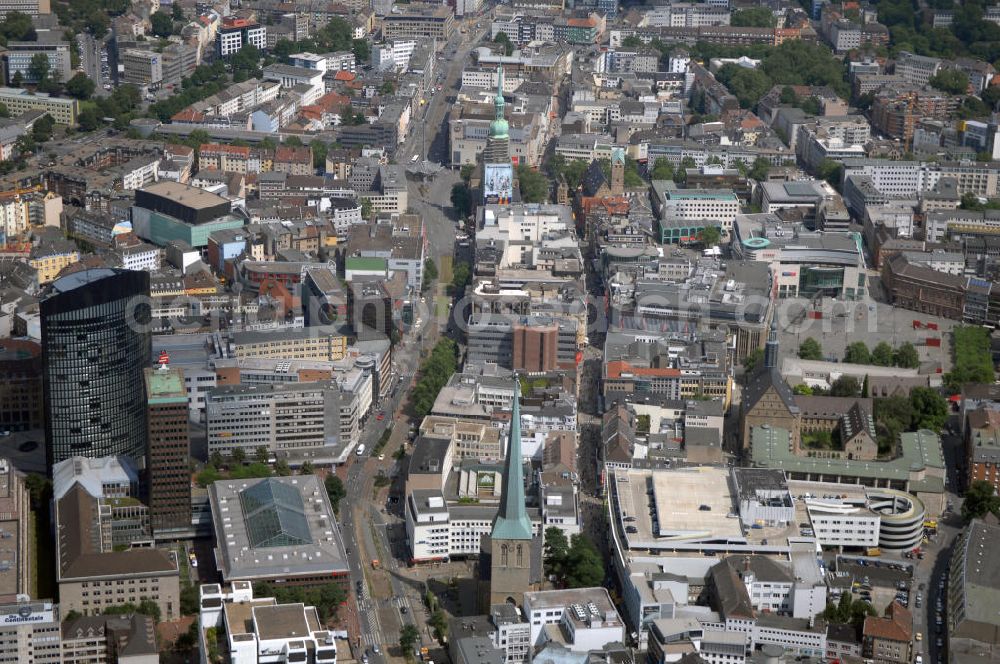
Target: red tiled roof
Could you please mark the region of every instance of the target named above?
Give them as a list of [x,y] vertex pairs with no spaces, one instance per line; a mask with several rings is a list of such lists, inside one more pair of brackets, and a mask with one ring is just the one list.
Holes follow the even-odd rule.
[[249,158],[250,154],[250,148],[246,146],[237,146],[222,144],[213,144],[202,144],[200,147],[200,154],[210,153],[221,154],[225,153],[245,158]]
[[902,642],[910,642],[912,635],[912,614],[896,600],[888,608],[886,617],[867,617],[864,622],[863,633],[866,638],[876,638]]
[[310,148],[306,147],[284,146],[278,146],[275,151],[274,161],[278,162],[282,162],[286,163],[290,162],[309,163],[313,162]]
[[189,122],[200,121],[204,119],[204,114],[190,109],[184,109],[173,115],[171,119],[178,122]]
[[334,76],[334,79],[338,81],[351,81],[355,80],[356,76],[352,73],[346,70],[338,70]]
[[670,368],[655,368],[635,367],[624,361],[612,361],[607,363],[607,378],[619,378],[626,373],[631,373],[640,376],[665,377],[679,377],[681,373],[680,369]]

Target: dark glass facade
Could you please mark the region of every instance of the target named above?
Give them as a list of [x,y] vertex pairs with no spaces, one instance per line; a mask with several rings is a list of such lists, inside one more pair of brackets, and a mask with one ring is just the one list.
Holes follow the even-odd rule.
[[50,474],[54,464],[73,456],[96,458],[111,455],[127,455],[141,465],[145,461],[148,438],[143,370],[151,363],[151,341],[149,327],[149,274],[142,272],[102,268],[82,271],[56,280],[41,305],[41,329],[43,352],[43,382],[47,447],[47,467]]

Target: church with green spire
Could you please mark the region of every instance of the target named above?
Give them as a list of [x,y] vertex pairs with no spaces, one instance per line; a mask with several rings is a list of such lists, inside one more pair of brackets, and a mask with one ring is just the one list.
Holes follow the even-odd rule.
[[541,559],[542,545],[541,536],[534,535],[532,523],[527,513],[520,428],[519,381],[516,375],[512,407],[509,440],[504,464],[500,505],[489,535],[484,537],[480,559],[481,601],[485,612],[494,604],[513,603],[521,607],[524,593],[538,589],[541,576],[542,563]]
[[489,127],[489,133],[482,157],[482,187],[484,204],[510,204],[515,188],[515,173],[511,163],[509,125],[505,117],[505,101],[503,89],[504,81],[502,65],[497,69],[497,91],[494,100],[495,116]]

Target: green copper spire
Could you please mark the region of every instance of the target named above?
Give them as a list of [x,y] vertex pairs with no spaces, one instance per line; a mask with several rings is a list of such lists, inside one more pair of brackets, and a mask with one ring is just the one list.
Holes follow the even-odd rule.
[[495,119],[490,123],[489,136],[496,139],[504,139],[508,138],[508,123],[504,117],[505,100],[503,94],[503,70],[502,65],[498,67],[498,87],[496,96],[494,101],[495,109]]
[[500,507],[492,529],[491,537],[495,539],[510,540],[532,540],[532,527],[526,512],[521,444],[519,397],[519,379],[515,374],[515,382],[510,429],[510,435],[502,482],[502,493]]

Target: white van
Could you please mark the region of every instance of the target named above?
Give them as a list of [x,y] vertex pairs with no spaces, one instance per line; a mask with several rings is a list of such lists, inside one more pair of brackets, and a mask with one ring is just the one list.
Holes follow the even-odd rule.
[[362,444],[357,447],[356,453],[358,457],[363,456],[363,455],[365,451],[365,446],[366,445]]

